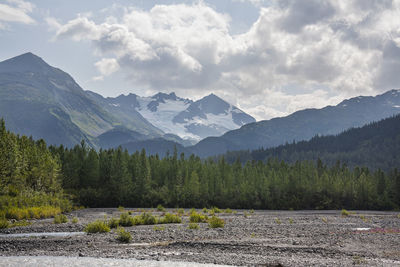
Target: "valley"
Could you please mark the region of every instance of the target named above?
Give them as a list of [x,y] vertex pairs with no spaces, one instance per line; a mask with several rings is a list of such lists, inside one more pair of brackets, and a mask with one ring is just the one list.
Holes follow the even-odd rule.
[[[118,218],[122,213],[131,211],[133,215],[146,211],[158,216],[164,214],[154,209],[127,209],[123,211],[115,209],[85,209],[66,214],[70,221],[72,217],[78,218],[78,222],[54,225],[50,219],[33,221],[31,226],[0,230],[0,258],[2,263],[12,263],[27,256],[25,262],[40,262],[40,258],[36,259],[30,256],[46,256],[55,263],[62,256],[67,257],[69,263],[87,262],[100,263],[103,258],[109,258],[103,264],[112,264],[114,258],[116,264],[135,265],[141,262],[148,264],[171,264],[175,262],[184,264],[189,262],[224,265],[247,266],[261,265],[274,266],[301,266],[309,265],[338,266],[396,266],[400,264],[400,253],[398,249],[400,225],[400,219],[395,212],[361,211],[353,211],[349,216],[343,216],[340,211],[291,211],[233,210],[234,213],[224,213],[224,209],[218,216],[225,220],[225,228],[211,228],[205,223],[199,223],[200,229],[188,229],[188,208],[182,217],[183,222],[179,224],[169,224],[159,228],[153,225],[125,227],[132,235],[132,242],[128,244],[119,243],[115,239],[117,235],[114,229],[109,233],[73,235],[62,237],[51,236],[35,237],[7,237],[4,233],[55,232],[81,232],[86,224],[97,219],[108,220],[113,217]],[[164,212],[176,213],[178,210],[168,209]],[[10,256],[20,256],[16,258],[2,258]],[[128,259],[136,259],[131,264]]]

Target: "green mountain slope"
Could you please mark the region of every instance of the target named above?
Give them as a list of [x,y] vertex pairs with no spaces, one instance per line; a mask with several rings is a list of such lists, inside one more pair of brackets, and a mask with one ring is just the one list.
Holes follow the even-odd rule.
[[252,151],[244,151],[228,152],[226,155],[227,160],[232,162],[239,158],[243,162],[249,160],[265,160],[272,157],[276,157],[287,162],[293,162],[307,160],[313,160],[321,159],[325,164],[334,165],[338,161],[345,163],[350,167],[359,166],[366,166],[372,169],[378,169],[389,170],[400,167],[400,114],[377,122],[371,123],[360,128],[352,128],[338,135],[322,136],[317,136],[308,141],[303,141],[296,143],[283,145],[265,150],[261,149]]
[[375,97],[358,97],[346,100],[335,106],[330,106],[320,109],[308,109],[299,111],[285,117],[262,121],[245,125],[239,129],[228,132],[221,137],[213,138],[207,138],[192,147],[192,151],[202,157],[220,154],[230,151],[237,150],[268,148],[295,141],[308,140],[317,134],[324,135],[337,134],[351,127],[358,127],[370,122],[379,120],[400,113],[400,90],[392,90]]
[[98,146],[96,137],[120,125],[124,125],[132,130],[136,130],[151,137],[158,136],[159,130],[138,116],[121,116],[106,108],[91,98],[87,94],[74,80],[71,76],[59,69],[52,67],[40,58],[30,52],[22,55],[0,62],[0,117],[4,117],[11,130],[19,134],[32,135],[35,139],[43,138],[50,144],[63,144],[69,146],[79,143],[83,139],[93,146]]

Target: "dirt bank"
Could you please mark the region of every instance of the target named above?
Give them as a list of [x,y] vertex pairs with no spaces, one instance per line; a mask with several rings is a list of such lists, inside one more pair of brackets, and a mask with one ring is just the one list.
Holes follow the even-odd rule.
[[[344,266],[360,265],[383,266],[400,266],[400,219],[395,212],[381,212],[359,211],[347,217],[342,217],[339,211],[256,211],[252,214],[239,209],[236,214],[218,214],[226,223],[224,228],[210,229],[207,224],[200,224],[200,230],[188,230],[188,217],[184,216],[184,224],[163,225],[164,229],[155,229],[153,225],[125,227],[134,237],[131,244],[120,244],[115,239],[115,232],[100,234],[66,236],[7,237],[0,235],[0,256],[78,256],[145,260],[180,261],[237,265],[290,266],[319,265]],[[2,234],[39,232],[81,232],[88,222],[113,216],[118,218],[120,213],[117,209],[85,209],[68,214],[69,218],[78,217],[78,224],[70,223],[55,225],[51,219],[32,221],[33,225],[0,230]],[[152,213],[156,215],[161,215],[160,211]],[[135,211],[133,215],[141,213]]]

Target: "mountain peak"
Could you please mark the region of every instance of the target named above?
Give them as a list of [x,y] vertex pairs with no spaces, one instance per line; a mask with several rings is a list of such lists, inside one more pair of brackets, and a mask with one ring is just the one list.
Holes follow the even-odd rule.
[[28,52],[18,56],[8,59],[4,61],[0,62],[0,72],[36,72],[45,71],[49,70],[52,67],[46,63],[43,59],[30,52]]

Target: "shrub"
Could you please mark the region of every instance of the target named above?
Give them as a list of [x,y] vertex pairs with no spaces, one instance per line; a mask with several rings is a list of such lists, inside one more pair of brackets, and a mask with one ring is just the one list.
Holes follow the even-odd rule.
[[136,225],[134,218],[128,215],[130,214],[127,213],[122,213],[120,216],[120,218],[118,224],[121,226],[131,226]]
[[219,208],[215,207],[213,207],[212,210],[214,213],[221,213],[221,210]]
[[122,243],[130,243],[132,239],[130,232],[126,231],[123,227],[119,227],[118,226],[117,231],[118,236],[117,234],[116,240],[117,240]]
[[165,212],[166,210],[160,203],[157,207],[157,211],[161,212]]
[[9,221],[4,219],[0,219],[0,229],[2,229],[9,228],[10,226],[10,225]]
[[255,210],[254,212],[254,209],[251,209],[250,212],[250,214],[254,214]]
[[182,221],[182,219],[178,216],[170,213],[166,213],[164,217],[159,219],[159,223],[164,224],[177,223],[181,223]]
[[18,220],[35,218],[36,219],[53,217],[54,216],[61,213],[61,209],[60,207],[48,206],[41,206],[39,207],[20,208],[14,207],[8,208],[5,212],[5,217],[8,219],[13,219]]
[[277,224],[281,224],[281,220],[279,218],[275,218],[275,223]]
[[183,208],[179,208],[177,212],[177,213],[179,216],[183,216],[184,214],[185,213]]
[[26,220],[20,220],[22,221],[17,221],[13,223],[12,223],[10,227],[22,227],[31,225],[32,223]]
[[100,233],[109,232],[110,230],[110,228],[105,221],[99,220],[97,220],[93,222],[88,224],[84,229],[85,232],[88,233]]
[[213,216],[213,217],[209,219],[208,223],[210,228],[223,228],[225,224],[224,220],[219,218],[215,216]]
[[204,215],[200,214],[196,212],[192,212],[194,213],[191,213],[189,217],[189,221],[192,223],[198,223],[207,222],[208,217]]
[[68,219],[66,215],[60,214],[61,215],[56,215],[54,218],[54,222],[53,220],[54,224],[56,224],[67,223],[68,221]]
[[294,222],[292,218],[287,219],[289,220],[289,224],[293,224]]
[[231,214],[232,212],[233,211],[229,208],[227,208],[227,210],[226,208],[224,212],[228,214]]
[[119,206],[118,209],[118,211],[123,212],[124,211],[124,207],[123,206]]
[[189,224],[188,228],[191,229],[199,229],[200,228],[198,224],[196,223],[189,223]]
[[397,217],[398,218],[400,219],[400,214],[398,214]]
[[156,217],[151,214],[152,213],[148,213],[144,212],[146,213],[142,213],[141,218],[141,224],[146,225],[152,225],[157,223],[157,221]]
[[341,214],[342,217],[346,217],[350,215],[350,212],[346,211],[348,210],[342,209]]
[[71,222],[75,224],[78,223],[78,218],[77,217],[73,217],[71,221]]
[[208,213],[208,209],[204,207],[202,210],[204,214],[207,214]]
[[189,212],[188,213],[189,217],[192,213],[196,213],[196,209],[195,208],[191,208]]
[[119,226],[119,220],[115,218],[111,218],[108,222],[108,226],[112,229],[113,228],[118,228]]

